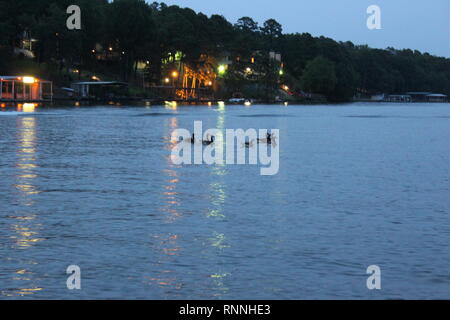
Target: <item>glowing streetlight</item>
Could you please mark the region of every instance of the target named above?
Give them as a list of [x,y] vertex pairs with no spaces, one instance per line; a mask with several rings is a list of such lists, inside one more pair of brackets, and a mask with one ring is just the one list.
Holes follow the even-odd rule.
[[226,66],[224,65],[220,65],[218,68],[219,75],[224,75],[226,71]]
[[173,71],[172,73],[172,77],[175,78],[179,77],[177,76],[179,75],[177,71]]
[[170,79],[169,78],[165,78],[164,81],[164,82],[168,84],[170,81]]
[[24,84],[31,84],[35,82],[36,81],[34,77],[26,76],[22,78],[22,80]]

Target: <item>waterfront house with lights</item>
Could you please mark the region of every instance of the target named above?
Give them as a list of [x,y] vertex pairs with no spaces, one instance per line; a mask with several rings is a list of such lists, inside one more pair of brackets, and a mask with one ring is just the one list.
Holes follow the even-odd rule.
[[0,76],[0,101],[5,102],[38,102],[51,101],[53,97],[53,86],[51,81],[47,81],[30,76]]

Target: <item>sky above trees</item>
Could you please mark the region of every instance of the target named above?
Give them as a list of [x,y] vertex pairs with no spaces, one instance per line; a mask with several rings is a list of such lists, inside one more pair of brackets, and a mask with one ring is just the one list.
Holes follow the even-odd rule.
[[[236,0],[216,1],[194,0],[168,0],[164,3],[188,7],[206,14],[222,14],[229,20],[233,22],[244,16],[249,16],[261,23],[270,18],[274,18],[282,24],[285,32],[291,33],[300,32],[308,32],[315,36],[323,35],[339,41],[351,41],[357,44],[367,44],[372,47],[379,48],[393,47],[399,49],[410,48],[440,56],[450,57],[450,4],[450,0],[338,0],[284,0],[280,1],[266,0],[252,0],[248,1]],[[382,30],[368,30],[366,24],[367,16],[366,11],[367,7],[374,4],[380,6],[382,13]]]

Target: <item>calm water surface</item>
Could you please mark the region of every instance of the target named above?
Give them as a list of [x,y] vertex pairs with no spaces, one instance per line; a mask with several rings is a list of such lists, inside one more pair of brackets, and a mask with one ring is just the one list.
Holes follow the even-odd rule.
[[[0,298],[5,299],[77,299],[100,298],[151,299],[337,299],[355,298],[374,299],[450,298],[450,104],[353,104],[337,106],[262,106],[188,107],[108,107],[37,109],[35,113],[0,112]],[[178,128],[193,129],[194,120],[202,120],[204,128],[280,128],[280,173],[275,176],[260,176],[258,166],[174,166],[170,160],[171,132]],[[366,286],[366,267],[376,264],[382,268],[382,291],[369,291]],[[66,267],[79,264],[82,274],[82,291],[69,291],[66,287]]]

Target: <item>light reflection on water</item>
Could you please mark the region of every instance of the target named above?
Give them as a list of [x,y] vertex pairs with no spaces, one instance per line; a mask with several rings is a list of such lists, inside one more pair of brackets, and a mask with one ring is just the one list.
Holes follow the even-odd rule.
[[[151,113],[141,108],[103,108],[54,109],[50,114],[37,108],[33,114],[0,112],[0,292],[4,298],[80,298],[218,299],[387,298],[448,298],[449,275],[448,232],[449,156],[449,105],[403,106],[270,106],[234,106],[186,107],[169,104],[165,107],[153,106]],[[171,160],[171,149],[178,141],[171,141],[171,133],[178,128],[192,129],[194,120],[203,120],[205,128],[217,128],[216,144],[223,144],[225,128],[279,128],[282,141],[280,173],[273,177],[261,177],[255,166],[175,166]],[[387,268],[384,292],[374,295],[365,289],[365,268],[375,262]],[[66,290],[66,267],[79,263],[83,276],[81,293]]]
[[[22,117],[17,119],[18,125],[17,150],[17,165],[18,171],[16,176],[17,182],[15,186],[19,192],[19,199],[22,205],[29,207],[33,206],[35,199],[32,197],[40,192],[34,184],[37,176],[35,171],[37,167],[36,160],[36,121],[34,117]],[[38,221],[36,214],[29,212],[25,216],[15,217],[18,223],[13,225],[14,229],[19,236],[15,237],[17,246],[23,248],[27,248],[43,240],[38,237],[38,231],[41,226]]]
[[[179,236],[176,234],[169,233],[165,234],[158,234],[153,235],[153,239],[158,243],[156,247],[158,253],[157,260],[153,265],[155,270],[148,276],[144,276],[145,282],[149,284],[151,288],[157,287],[163,290],[165,298],[169,298],[167,291],[182,289],[182,284],[179,280],[175,271],[171,269],[171,265],[182,249],[178,243]],[[179,196],[177,189],[180,182],[177,171],[178,166],[174,165],[171,159],[171,151],[179,141],[172,140],[171,133],[178,128],[178,121],[176,117],[168,119],[168,124],[165,128],[164,136],[165,142],[164,148],[167,152],[165,159],[165,166],[162,170],[161,175],[164,181],[161,193],[162,198],[161,205],[159,209],[165,216],[164,221],[169,224],[175,223],[178,219],[182,218],[182,214],[177,210],[180,205]],[[176,109],[176,104],[167,104],[165,109]]]
[[[36,119],[33,117],[19,117],[17,120],[17,127],[16,152],[17,156],[16,169],[16,183],[14,186],[18,192],[18,203],[26,209],[19,212],[20,215],[8,216],[12,220],[10,225],[14,233],[10,237],[14,242],[13,246],[20,250],[28,250],[43,240],[40,236],[39,230],[43,227],[39,220],[38,214],[34,213],[33,207],[35,203],[34,196],[40,193],[37,187],[34,183],[38,176],[35,170],[38,168],[36,155],[37,141]],[[32,286],[35,281],[35,276],[33,272],[27,269],[19,269],[13,273],[12,278],[16,288],[7,290],[2,290],[3,295],[10,297],[32,295],[43,290],[43,288]],[[31,106],[27,105],[25,112],[31,112]],[[28,263],[27,267],[33,267],[36,263]]]
[[[218,222],[223,221],[227,218],[224,209],[227,197],[226,192],[226,184],[225,179],[227,172],[225,163],[211,166],[211,173],[212,181],[210,184],[210,192],[211,196],[210,209],[206,218],[217,220]],[[220,298],[229,291],[225,282],[226,278],[232,275],[230,274],[224,266],[221,256],[223,253],[223,249],[231,247],[226,244],[226,235],[217,231],[214,231],[211,246],[217,250],[213,253],[217,256],[213,259],[216,263],[214,269],[211,270],[211,277],[215,291],[213,295],[216,298]],[[224,154],[223,150],[225,146],[224,138],[226,114],[225,105],[220,105],[217,111],[218,113],[216,127],[219,131],[216,137],[217,145],[222,148],[222,154]],[[212,223],[217,223],[216,221]]]

